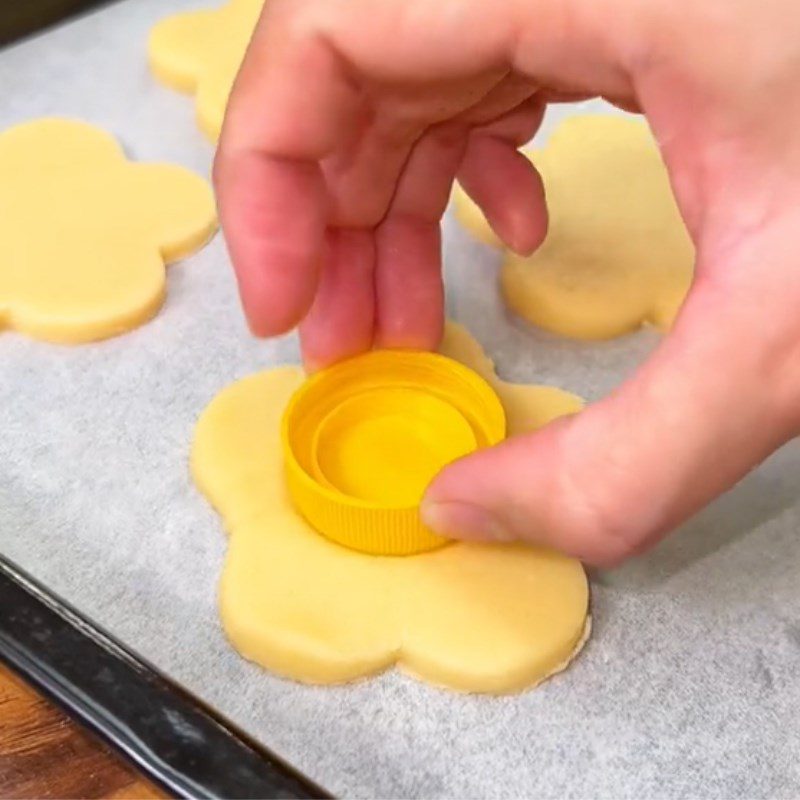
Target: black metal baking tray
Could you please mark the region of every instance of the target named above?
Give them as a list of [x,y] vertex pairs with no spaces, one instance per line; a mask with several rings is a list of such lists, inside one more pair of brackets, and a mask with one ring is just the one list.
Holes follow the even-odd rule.
[[185,691],[5,558],[0,555],[0,660],[68,713],[133,762],[142,773],[173,796],[191,798],[286,798],[331,797],[324,789],[254,741],[199,700]]
[[109,0],[0,0],[0,46],[59,22],[68,17],[91,9]]

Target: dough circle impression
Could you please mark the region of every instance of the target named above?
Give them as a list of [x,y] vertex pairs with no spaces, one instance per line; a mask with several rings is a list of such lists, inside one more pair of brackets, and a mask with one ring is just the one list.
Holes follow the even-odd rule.
[[207,181],[176,165],[130,163],[112,135],[83,122],[48,117],[18,125],[0,133],[0,326],[53,342],[78,343],[112,337],[144,322],[156,313],[165,298],[165,263],[175,261],[201,247],[217,229],[213,195]]
[[[506,302],[513,311],[534,325],[558,334],[581,339],[603,339],[622,335],[649,323],[664,330],[671,326],[693,278],[694,249],[675,202],[666,171],[656,145],[645,124],[641,120],[611,115],[580,115],[567,119],[555,130],[544,148],[528,154],[543,178],[549,214],[548,234],[542,246],[531,256],[521,257],[507,251],[501,274],[501,289]],[[485,243],[502,246],[475,203],[458,187],[455,193],[456,213],[463,224]]]
[[[340,683],[375,674],[393,665],[428,682],[461,691],[503,693],[528,688],[565,667],[581,647],[588,633],[588,584],[580,562],[543,548],[457,542],[438,550],[407,556],[374,556],[341,547],[315,532],[293,509],[285,487],[279,425],[288,400],[305,379],[300,367],[281,367],[245,378],[224,389],[206,408],[197,425],[191,460],[195,481],[221,515],[231,537],[220,587],[221,619],[229,639],[242,655],[281,675],[303,682],[322,684]],[[461,327],[450,323],[440,352],[470,367],[491,383],[504,405],[510,434],[533,430],[582,406],[578,398],[557,388],[511,385],[500,381],[478,343]]]

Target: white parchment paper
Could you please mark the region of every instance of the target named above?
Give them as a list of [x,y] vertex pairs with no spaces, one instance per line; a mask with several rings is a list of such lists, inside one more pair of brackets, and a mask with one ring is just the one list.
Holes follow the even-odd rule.
[[[199,412],[222,387],[247,373],[298,358],[295,339],[258,342],[245,333],[227,257],[219,236],[205,250],[170,269],[168,302],[154,321],[128,335],[94,346],[58,347],[0,331],[0,550],[119,638],[335,793],[352,796],[463,797],[797,797],[800,793],[800,591],[797,574],[800,561],[800,449],[793,443],[654,553],[593,581],[594,636],[572,669],[534,691],[508,698],[468,697],[434,689],[392,672],[342,689],[307,688],[272,676],[239,658],[222,636],[216,613],[216,587],[226,545],[217,516],[190,482],[186,459]],[[0,128],[40,115],[61,114],[81,118],[114,131],[134,159],[174,161],[207,175],[213,150],[194,126],[192,101],[155,84],[145,65],[145,41],[150,25],[168,13],[194,7],[198,0],[127,0],[0,52]],[[576,344],[534,332],[506,318],[495,288],[498,257],[448,221],[445,231],[449,310],[483,342],[506,378],[558,384],[591,399],[602,395],[648,354],[658,337],[648,330],[611,343]]]

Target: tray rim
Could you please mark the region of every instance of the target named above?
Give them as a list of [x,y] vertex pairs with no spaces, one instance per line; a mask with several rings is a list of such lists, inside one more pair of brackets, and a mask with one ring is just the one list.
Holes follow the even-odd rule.
[[[333,796],[264,745],[257,742],[228,719],[167,676],[0,553],[0,660],[67,714],[102,739],[147,778],[174,796],[190,798],[267,797],[296,798],[325,798]],[[168,747],[163,724],[159,726],[151,715],[141,714],[121,697],[136,694],[165,717],[186,725],[187,736],[169,736]],[[58,649],[69,647],[69,659]]]
[[117,0],[26,0],[22,2],[0,6],[0,47],[16,44],[54,27],[65,21],[89,14]]

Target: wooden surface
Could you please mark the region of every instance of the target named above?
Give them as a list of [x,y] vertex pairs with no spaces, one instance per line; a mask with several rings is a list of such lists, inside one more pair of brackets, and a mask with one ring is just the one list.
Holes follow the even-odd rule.
[[143,780],[123,761],[0,665],[0,798],[114,798],[118,800],[149,799],[166,797]]

